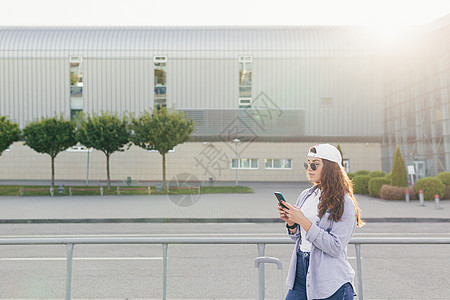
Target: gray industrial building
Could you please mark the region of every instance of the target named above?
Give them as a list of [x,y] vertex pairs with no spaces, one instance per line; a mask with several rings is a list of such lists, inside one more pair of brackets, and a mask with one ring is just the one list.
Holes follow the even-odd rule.
[[[236,165],[243,180],[303,180],[302,163],[308,146],[320,142],[341,143],[347,168],[351,171],[362,169],[390,171],[394,147],[399,143],[408,163],[424,169],[422,176],[433,175],[440,170],[450,170],[449,103],[450,64],[449,51],[449,26],[445,24],[432,31],[434,38],[429,38],[427,34],[417,35],[398,49],[410,49],[424,42],[437,53],[429,60],[427,47],[416,52],[420,65],[412,56],[397,58],[383,48],[379,41],[362,28],[349,26],[265,27],[54,27],[0,27],[0,115],[7,115],[23,128],[28,122],[42,117],[62,113],[68,118],[75,118],[80,111],[88,113],[106,111],[139,114],[144,111],[163,106],[185,111],[186,116],[194,119],[196,126],[192,141],[178,147],[172,155],[175,162],[169,166],[169,177],[186,171],[202,179],[232,180]],[[47,178],[48,171],[36,171],[47,167],[46,158],[34,153],[21,143],[15,143],[9,152],[0,157],[0,178],[18,179]],[[117,155],[114,177],[120,179],[130,175],[137,179],[160,179],[158,153],[146,153],[134,148]],[[62,179],[82,179],[86,176],[83,151],[91,151],[80,147],[67,150],[59,159]],[[433,83],[430,94],[414,92],[414,99],[403,90],[409,85],[428,85],[422,82],[422,69]],[[438,93],[440,101],[434,100],[433,109],[440,109],[439,119],[422,119],[423,110],[419,103],[426,103]],[[101,155],[96,165],[94,152],[91,178],[104,178]],[[415,101],[415,119],[411,121],[403,106],[410,107],[410,101]],[[204,159],[211,156],[211,148],[218,157],[205,168]],[[423,150],[422,144],[428,145],[426,134],[430,134],[431,150]],[[403,134],[412,128],[410,121],[415,124],[416,135]],[[143,161],[154,166],[141,171]],[[423,128],[422,124],[432,124],[430,132]],[[36,172],[29,175],[29,166],[34,166]],[[231,142],[238,139],[239,145]],[[31,165],[23,161],[34,161]]]
[[383,162],[383,169],[388,170],[392,167],[392,163],[395,145],[399,145],[406,164],[414,167],[418,177],[433,176],[441,172],[450,171],[450,29],[450,15],[449,15],[419,30],[405,39],[398,45],[385,54],[384,132],[382,152]]

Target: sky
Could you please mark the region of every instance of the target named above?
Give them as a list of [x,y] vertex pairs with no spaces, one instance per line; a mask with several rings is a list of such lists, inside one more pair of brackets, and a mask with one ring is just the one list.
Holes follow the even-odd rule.
[[384,30],[397,27],[426,24],[450,13],[450,0],[311,0],[307,1],[301,0],[258,0],[157,0],[69,0],[0,0],[0,26],[17,26],[21,25],[34,26],[58,26],[62,25],[77,26],[93,26],[113,25],[117,26],[202,25],[358,25],[367,26]]

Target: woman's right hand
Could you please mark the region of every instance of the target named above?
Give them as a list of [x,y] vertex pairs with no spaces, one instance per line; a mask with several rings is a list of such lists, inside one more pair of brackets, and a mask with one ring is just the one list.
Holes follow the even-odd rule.
[[[283,221],[290,223],[292,223],[288,220],[288,216],[285,213],[283,209],[283,208],[280,203],[278,203],[278,207],[277,207],[279,211],[280,217]],[[288,224],[288,225],[292,225],[293,223],[292,224]]]

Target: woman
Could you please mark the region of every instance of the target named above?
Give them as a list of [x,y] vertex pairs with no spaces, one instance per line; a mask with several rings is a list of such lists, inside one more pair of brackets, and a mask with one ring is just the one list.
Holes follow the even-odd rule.
[[296,242],[286,282],[289,289],[286,299],[337,299],[342,300],[353,299],[354,295],[353,279],[355,274],[347,259],[346,248],[356,228],[363,225],[360,215],[358,204],[353,195],[352,184],[341,164],[341,155],[337,148],[328,144],[322,144],[311,147],[308,154],[308,162],[304,164],[307,171],[307,177],[315,186],[302,192],[299,197],[295,206],[285,203],[287,209],[278,204],[280,216],[286,223],[289,236]]

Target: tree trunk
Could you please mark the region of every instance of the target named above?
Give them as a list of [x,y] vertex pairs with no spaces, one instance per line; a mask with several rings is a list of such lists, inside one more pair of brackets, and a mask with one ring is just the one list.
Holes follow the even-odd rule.
[[51,177],[51,188],[55,189],[54,188],[54,161],[55,157],[51,156],[51,174],[52,172]]
[[166,166],[165,153],[162,153],[162,162],[163,178],[163,188],[166,192],[167,189],[166,182]]
[[111,188],[110,177],[110,172],[109,161],[110,155],[108,154],[106,154],[107,166],[107,187],[109,192]]

